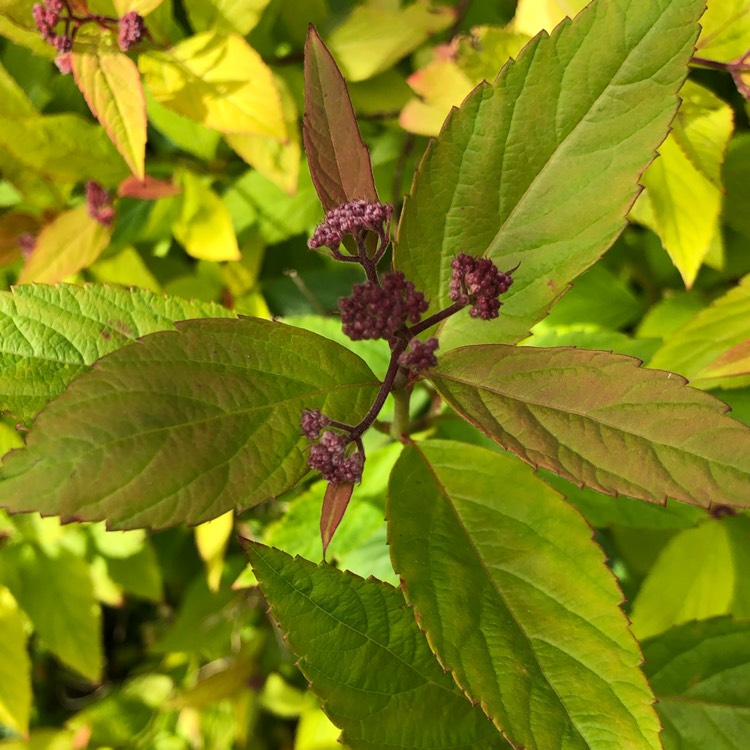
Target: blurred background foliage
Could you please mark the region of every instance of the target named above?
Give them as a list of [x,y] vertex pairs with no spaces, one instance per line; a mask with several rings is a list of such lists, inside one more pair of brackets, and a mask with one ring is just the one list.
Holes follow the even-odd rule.
[[[143,167],[118,137],[111,139],[93,115],[73,76],[59,74],[54,49],[39,38],[28,1],[0,0],[0,279],[4,308],[13,304],[12,284],[69,282],[121,285],[223,306],[239,314],[281,318],[354,347],[381,376],[388,361],[384,344],[347,342],[332,315],[357,273],[306,249],[306,240],[322,216],[301,148],[300,122],[303,105],[302,49],[309,21],[315,24],[346,75],[364,139],[371,151],[379,194],[398,211],[429,137],[437,134],[446,115],[481,79],[491,79],[531,36],[586,4],[553,0],[444,1],[352,0],[161,0],[90,0],[90,11],[116,17],[135,9],[145,16],[150,37],[129,53],[143,81],[148,122],[144,172],[156,180],[154,193],[134,188],[130,173]],[[315,561],[322,559],[317,525],[325,484],[312,480],[291,493],[239,516],[226,515],[204,525],[157,532],[107,532],[101,524],[61,524],[55,519],[0,516],[0,749],[66,750],[70,748],[274,748],[329,750],[338,736],[294,666],[294,658],[269,618],[237,541],[238,532]],[[681,374],[730,403],[736,418],[750,425],[750,141],[742,66],[730,67],[750,49],[750,1],[711,0],[679,116],[631,212],[632,223],[602,261],[585,273],[524,344],[536,346],[570,345],[621,352]],[[623,586],[636,635],[651,638],[687,620],[726,614],[750,617],[750,523],[745,515],[713,517],[691,506],[657,507],[583,490],[545,474],[586,515]],[[400,448],[374,431],[363,484],[328,552],[331,562],[360,574],[397,583],[390,564],[383,521],[387,477]],[[98,226],[82,208],[85,182],[96,179],[112,193],[117,217],[110,227]],[[433,435],[497,447],[443,408],[429,428]],[[20,445],[25,424],[8,416],[0,425],[0,453]],[[437,413],[434,395],[424,387],[414,402],[415,416]],[[714,561],[711,570],[697,565],[704,555]],[[0,358],[14,354],[0,341]]]

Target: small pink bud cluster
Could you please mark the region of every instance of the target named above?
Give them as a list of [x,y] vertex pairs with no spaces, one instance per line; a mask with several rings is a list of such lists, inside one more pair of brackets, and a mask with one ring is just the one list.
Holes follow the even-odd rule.
[[385,204],[369,202],[365,200],[356,200],[349,203],[343,204],[334,208],[327,213],[325,219],[318,227],[312,237],[308,242],[308,248],[313,249],[325,246],[337,251],[344,237],[348,234],[356,236],[361,230],[370,230],[378,233],[381,237],[385,237],[385,226],[390,220],[392,212],[392,206]]
[[142,40],[146,32],[145,23],[143,17],[133,10],[125,14],[119,21],[119,28],[118,41],[120,48],[124,51],[128,51]]
[[451,263],[452,273],[449,295],[452,300],[464,304],[473,304],[470,313],[472,317],[488,320],[498,317],[501,303],[498,299],[499,295],[507,291],[513,282],[512,272],[506,273],[500,271],[489,258],[477,258],[461,252]]
[[382,287],[371,280],[354,286],[352,295],[339,300],[343,332],[353,340],[374,339],[385,339],[390,341],[406,322],[417,323],[428,306],[423,294],[416,290],[412,282],[406,280],[402,272],[392,272],[382,275]]
[[115,216],[115,211],[111,203],[108,191],[97,181],[92,180],[87,182],[86,187],[86,195],[87,209],[90,216],[99,223],[105,226],[111,225]]
[[57,34],[54,28],[58,25],[63,8],[63,0],[46,0],[46,3],[36,3],[33,7],[32,11],[35,23],[43,40],[55,48],[59,53],[55,61],[58,68],[63,74],[68,74],[72,70],[70,55],[73,45],[73,38],[67,34]]
[[399,365],[416,373],[429,369],[437,365],[437,359],[434,353],[438,348],[438,338],[433,337],[423,342],[416,339],[412,339],[409,350],[401,354],[398,361]]
[[305,409],[302,413],[301,420],[301,428],[304,435],[311,440],[317,440],[322,429],[330,424],[330,419],[323,414],[318,410]]
[[364,455],[358,451],[346,456],[346,443],[343,436],[335,432],[329,430],[324,432],[318,443],[311,446],[307,461],[308,466],[320,472],[323,478],[334,484],[345,482],[360,482],[364,463]]

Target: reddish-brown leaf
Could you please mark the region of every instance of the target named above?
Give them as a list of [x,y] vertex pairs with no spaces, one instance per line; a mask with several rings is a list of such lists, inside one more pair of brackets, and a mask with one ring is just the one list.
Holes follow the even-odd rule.
[[325,211],[355,199],[378,200],[368,151],[362,140],[345,82],[333,58],[315,29],[310,25],[305,49],[305,112],[303,120],[303,137],[312,179]]
[[321,511],[320,528],[324,559],[328,547],[340,523],[347,508],[352,495],[354,486],[352,482],[344,482],[336,484],[328,484]]
[[176,195],[180,193],[181,189],[170,180],[160,180],[149,175],[145,175],[143,181],[131,175],[120,183],[117,193],[121,197],[129,197],[144,200],[155,200]]

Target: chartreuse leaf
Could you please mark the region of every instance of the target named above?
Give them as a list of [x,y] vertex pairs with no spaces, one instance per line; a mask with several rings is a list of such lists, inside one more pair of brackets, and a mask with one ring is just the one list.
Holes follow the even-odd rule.
[[640,639],[650,638],[687,621],[731,613],[738,617],[750,617],[750,597],[747,591],[747,582],[750,575],[750,519],[744,515],[707,520],[698,527],[682,531],[669,541],[650,570],[634,601],[631,617],[634,631]]
[[355,82],[364,80],[386,70],[426,41],[430,35],[449,27],[455,20],[455,10],[427,0],[419,0],[401,8],[395,3],[384,3],[377,0],[368,0],[364,3],[356,6],[344,21],[333,30],[328,39],[330,48],[338,61],[347,80]]
[[516,12],[513,21],[513,28],[519,32],[534,35],[543,29],[550,32],[566,17],[573,17],[586,6],[588,0],[518,0]]
[[721,358],[743,342],[750,340],[750,274],[735,287],[701,311],[691,320],[668,337],[649,363],[651,367],[673,370],[688,378],[694,386],[704,388],[719,386],[719,378],[713,374],[716,368],[721,365]]
[[182,189],[179,215],[171,228],[175,237],[184,247],[187,253],[197,259],[213,261],[238,261],[241,256],[229,211],[219,196],[194,173],[185,170],[180,173],[179,184]]
[[96,360],[146,334],[173,328],[174,321],[205,317],[235,317],[229,310],[213,303],[190,302],[176,297],[168,297],[140,289],[128,290],[103,286],[79,286],[63,284],[56,286],[30,285],[14,287],[12,291],[0,293],[0,324],[3,334],[0,344],[0,409],[23,419],[31,418],[49,401],[61,393],[70,381],[88,370]]
[[310,26],[305,47],[304,71],[305,81],[305,112],[303,120],[303,135],[311,176],[324,210],[328,211],[338,205],[357,199],[365,199],[372,202],[378,201],[369,153],[362,140],[345,82],[333,58],[314,28]]
[[726,618],[717,618],[705,622],[689,623],[644,643],[645,671],[658,698],[657,708],[663,723],[662,741],[666,750],[745,750],[750,732],[750,622],[734,622]]
[[702,32],[696,46],[696,56],[724,62],[731,62],[743,56],[750,48],[750,2],[746,0],[710,0],[706,12],[701,19]]
[[63,280],[94,263],[109,244],[112,230],[89,216],[86,205],[81,205],[58,216],[39,233],[32,253],[25,265],[18,280],[20,284],[35,282],[55,283]]
[[146,119],[146,104],[141,78],[135,63],[118,49],[113,36],[109,34],[98,34],[85,37],[85,42],[76,44],[72,59],[75,80],[92,112],[104,128],[132,171],[139,178],[143,180],[145,173]]
[[28,727],[32,696],[31,691],[31,666],[26,647],[26,639],[22,616],[10,590],[0,584],[0,631],[2,635],[0,642],[0,725],[4,725],[24,734],[28,731]]
[[290,488],[306,473],[305,454],[309,442],[300,433],[299,418],[303,408],[320,408],[333,419],[355,424],[368,410],[378,383],[363,361],[333,342],[303,330],[278,323],[248,318],[240,320],[199,320],[182,322],[176,331],[156,333],[99,361],[95,369],[79,378],[39,416],[24,449],[8,454],[0,478],[0,504],[13,512],[36,511],[69,519],[106,520],[111,528],[162,527],[179,523],[201,523],[233,509],[254,506]]
[[139,56],[139,67],[151,92],[156,100],[172,110],[208,127],[224,133],[249,133],[274,137],[283,141],[287,136],[280,99],[271,70],[239,34],[207,31],[186,39],[164,52],[150,51]]
[[598,259],[625,227],[625,215],[638,191],[638,178],[653,157],[677,108],[677,92],[685,77],[705,1],[595,0],[571,22],[565,20],[550,37],[542,34],[531,41],[517,59],[504,67],[494,84],[481,84],[448,118],[438,139],[429,147],[421,163],[401,217],[395,251],[395,263],[427,296],[434,312],[449,303],[450,261],[460,252],[489,257],[504,271],[520,264],[500,318],[480,327],[464,312],[441,323],[441,350],[481,342],[514,343],[527,335],[529,329],[567,289],[569,283]]
[[435,660],[399,590],[374,579],[365,580],[323,564],[319,565],[248,540],[245,546],[262,592],[298,660],[299,667],[323,702],[323,707],[331,720],[343,730],[342,742],[353,750],[381,750],[385,748],[445,750],[479,750],[510,747],[477,707],[473,707]]
[[691,287],[703,261],[720,235],[719,221],[722,208],[723,185],[721,179],[721,167],[733,127],[733,116],[731,107],[709,91],[688,81],[680,92],[682,103],[674,122],[672,131],[659,150],[659,157],[648,169],[641,180],[645,188],[631,211],[630,217],[654,230],[680,272],[687,288]]
[[101,611],[95,597],[89,567],[85,560],[61,545],[41,545],[29,543],[12,545],[4,550],[4,561],[9,567],[10,576],[5,582],[21,608],[29,618],[40,641],[62,662],[94,682],[100,681],[103,660],[101,625]]
[[750,507],[750,428],[725,416],[726,405],[705,393],[686,387],[683,379],[671,373],[641,368],[639,360],[606,352],[559,348],[541,349],[495,345],[465,347],[446,353],[430,376],[441,396],[459,413],[501,445],[533,465],[547,468],[571,481],[610,494],[623,494],[663,504],[668,497],[707,507],[716,504]]
[[388,509],[389,539],[394,563],[409,602],[436,655],[471,699],[479,703],[514,746],[531,750],[627,748],[660,748],[652,694],[639,668],[641,656],[618,605],[623,598],[599,548],[592,542],[590,526],[553,490],[538,479],[530,467],[482,448],[450,441],[430,441],[406,447],[394,469],[390,483]]
[[233,0],[193,0],[185,6],[192,27],[197,31],[214,30],[213,29],[235,31],[245,37],[258,23],[263,12],[270,0],[244,0],[240,2]]

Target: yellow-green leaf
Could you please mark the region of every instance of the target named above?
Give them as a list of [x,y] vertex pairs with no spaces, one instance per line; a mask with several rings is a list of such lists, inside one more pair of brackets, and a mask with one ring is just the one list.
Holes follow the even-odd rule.
[[167,51],[152,51],[139,56],[139,67],[151,92],[156,100],[172,110],[208,127],[226,133],[250,133],[284,140],[287,136],[279,93],[271,71],[256,51],[237,33],[204,32],[184,40]]
[[136,176],[143,180],[145,173],[146,120],[145,98],[138,69],[134,62],[117,48],[111,35],[97,34],[84,44],[77,45],[72,57],[74,78],[92,112],[104,128],[114,144]]
[[164,0],[113,0],[113,4],[117,12],[120,17],[129,12],[134,11],[144,16],[150,13],[158,7]]
[[221,198],[195,174],[185,171],[180,176],[178,181],[183,191],[180,216],[171,228],[175,237],[184,247],[187,253],[197,259],[216,261],[228,261],[241,259],[236,237],[229,212]]
[[589,0],[518,0],[516,12],[513,23],[515,30],[530,35],[534,35],[543,29],[549,32],[553,30],[556,25],[566,17],[573,17],[587,5]]
[[206,565],[208,586],[212,590],[218,590],[223,568],[225,551],[234,526],[234,511],[229,511],[214,519],[195,526],[194,532],[196,545],[201,558]]
[[702,31],[696,46],[696,56],[724,62],[730,62],[744,55],[750,47],[750,0],[711,0],[701,20]]
[[19,283],[41,282],[46,283],[56,283],[91,265],[101,254],[110,242],[111,229],[99,223],[89,216],[85,205],[81,205],[60,215],[55,220],[44,228],[37,238],[36,245],[19,278]]
[[0,652],[0,725],[5,725],[21,733],[27,733],[32,698],[30,673],[31,667],[26,648],[26,638],[21,614],[14,598],[7,588],[0,586]]
[[257,25],[270,0],[190,0],[185,6],[191,25],[195,31],[201,31],[214,29],[235,31],[245,36]]

